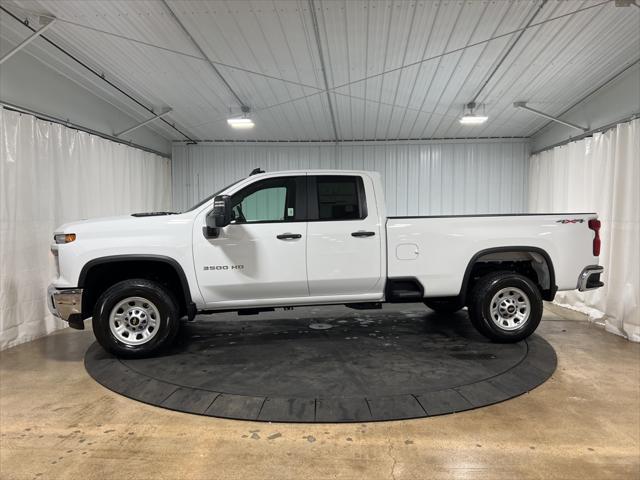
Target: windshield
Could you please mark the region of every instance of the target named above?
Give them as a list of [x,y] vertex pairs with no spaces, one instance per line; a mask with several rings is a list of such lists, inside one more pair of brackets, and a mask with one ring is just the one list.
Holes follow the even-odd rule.
[[235,185],[245,179],[241,179],[237,181],[230,184],[226,186],[214,193],[202,200],[192,207],[185,211],[185,212],[189,212],[194,210],[200,207],[218,195],[222,192]]

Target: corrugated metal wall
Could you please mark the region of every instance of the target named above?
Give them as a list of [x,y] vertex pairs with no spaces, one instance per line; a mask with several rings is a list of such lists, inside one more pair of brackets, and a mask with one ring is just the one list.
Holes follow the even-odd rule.
[[521,213],[526,208],[529,143],[525,140],[510,141],[453,141],[441,142],[366,144],[311,144],[289,143],[267,144],[201,144],[195,145],[173,144],[173,179],[174,209],[183,210],[225,186],[248,175],[253,168],[260,167],[268,171],[319,168],[373,170],[381,173],[384,181],[388,215],[425,215],[491,213]]

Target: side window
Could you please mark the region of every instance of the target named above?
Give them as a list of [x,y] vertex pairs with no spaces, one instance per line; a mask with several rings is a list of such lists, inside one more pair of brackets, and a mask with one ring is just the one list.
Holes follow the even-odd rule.
[[318,219],[327,221],[330,220],[354,220],[361,219],[366,217],[364,195],[364,191],[361,178],[354,176],[317,176],[316,181],[317,187]]
[[276,222],[284,222],[296,220],[296,185],[295,176],[269,179],[252,184],[234,195],[231,200],[232,212],[232,223],[240,224],[247,223]]

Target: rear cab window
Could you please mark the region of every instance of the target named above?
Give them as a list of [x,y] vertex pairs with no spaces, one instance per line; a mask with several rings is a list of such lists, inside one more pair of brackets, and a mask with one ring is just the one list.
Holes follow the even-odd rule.
[[317,175],[310,178],[309,198],[310,210],[310,221],[330,221],[359,220],[367,217],[366,199],[362,177],[354,175]]

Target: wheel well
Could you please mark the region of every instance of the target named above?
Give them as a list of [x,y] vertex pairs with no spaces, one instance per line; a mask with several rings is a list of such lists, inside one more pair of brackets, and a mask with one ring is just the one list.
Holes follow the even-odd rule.
[[81,274],[79,286],[83,288],[82,305],[82,319],[92,317],[95,303],[103,292],[118,282],[129,279],[140,278],[158,282],[174,294],[181,316],[188,314],[188,307],[190,303],[190,296],[183,273],[170,263],[161,260],[140,259],[114,260],[99,261],[93,265],[88,264]]
[[533,281],[541,292],[543,299],[552,300],[556,293],[555,276],[553,266],[548,254],[540,249],[501,249],[499,250],[481,252],[472,259],[466,271],[461,294],[465,300],[479,278],[494,271],[509,271],[523,275]]

